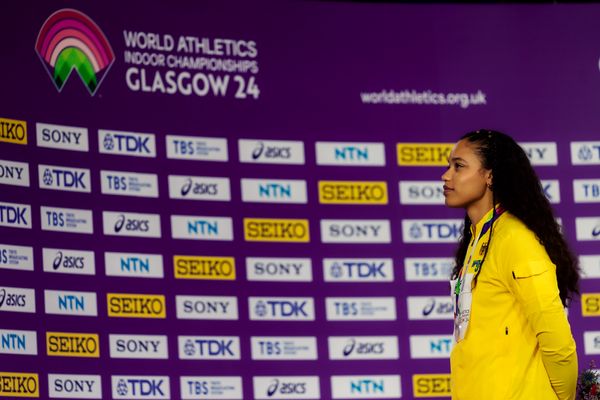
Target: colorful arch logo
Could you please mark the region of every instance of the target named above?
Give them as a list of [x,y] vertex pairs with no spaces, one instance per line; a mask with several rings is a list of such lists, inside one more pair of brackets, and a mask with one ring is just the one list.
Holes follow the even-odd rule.
[[40,31],[35,46],[36,51],[59,92],[60,92],[74,69],[75,69],[93,97],[115,59],[114,53],[106,37],[97,25],[86,15],[74,9],[61,9],[52,14],[45,22]]

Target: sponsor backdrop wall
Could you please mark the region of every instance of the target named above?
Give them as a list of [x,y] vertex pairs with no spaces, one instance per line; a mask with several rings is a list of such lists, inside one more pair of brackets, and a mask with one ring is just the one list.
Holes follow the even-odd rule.
[[317,399],[448,397],[452,323],[448,276],[464,213],[444,208],[440,181],[451,146],[463,132],[484,127],[510,132],[526,149],[583,268],[582,297],[568,310],[582,368],[600,353],[600,171],[599,5],[484,6],[361,4],[302,2],[51,2],[36,4],[3,5],[0,136],[0,395],[50,398]]

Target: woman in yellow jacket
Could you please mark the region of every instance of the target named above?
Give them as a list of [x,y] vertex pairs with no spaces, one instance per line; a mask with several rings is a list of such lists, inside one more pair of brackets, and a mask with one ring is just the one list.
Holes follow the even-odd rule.
[[575,398],[577,378],[577,358],[575,345],[564,309],[574,293],[578,293],[578,265],[562,234],[536,175],[525,153],[511,137],[496,131],[482,130],[465,134],[450,153],[448,170],[442,175],[446,206],[466,208],[464,231],[456,255],[456,263],[451,282],[455,310],[454,323],[455,344],[451,356],[452,398],[458,400],[567,400]]

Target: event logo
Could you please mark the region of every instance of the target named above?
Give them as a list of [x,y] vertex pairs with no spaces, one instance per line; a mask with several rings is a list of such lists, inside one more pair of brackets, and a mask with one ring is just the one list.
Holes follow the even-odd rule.
[[115,317],[140,318],[158,318],[162,319],[166,318],[166,314],[165,295],[128,294],[108,293],[107,294],[108,317]]
[[445,320],[453,318],[453,305],[450,296],[409,296],[407,299],[407,304],[409,320]]
[[0,202],[0,226],[32,229],[31,220],[31,205],[1,202]]
[[34,271],[33,260],[33,248],[28,246],[19,246],[4,244],[0,244],[0,269],[10,269],[26,271]]
[[46,332],[46,337],[47,355],[52,356],[99,358],[100,357],[99,346],[99,338],[98,334],[80,333],[50,332]]
[[254,399],[259,400],[282,399],[305,399],[307,400],[320,399],[320,393],[319,376],[255,376],[253,379]]
[[176,299],[177,319],[184,319],[207,320],[238,320],[238,305],[237,298],[233,296],[189,296],[177,295]]
[[400,375],[383,375],[369,376],[352,375],[348,376],[331,376],[332,399],[371,399],[375,398],[380,399],[390,398],[397,399],[401,398],[401,386]]
[[89,151],[89,141],[87,128],[48,124],[42,123],[36,123],[37,142],[37,146],[41,147],[66,150],[72,151],[87,152]]
[[403,219],[402,224],[403,243],[456,243],[462,232],[463,228],[463,221],[458,219],[442,219],[438,220],[426,219],[419,220],[407,219]]
[[60,166],[56,166],[39,164],[38,167],[39,187],[43,189],[60,190],[66,191],[90,193],[91,191],[91,182],[90,169],[71,168]]
[[45,272],[66,273],[70,274],[95,275],[95,268],[94,251],[82,251],[63,249],[43,248],[43,269]]
[[450,374],[415,374],[413,377],[413,396],[416,398],[420,398],[427,397],[425,398],[438,397],[451,397],[451,391]]
[[600,317],[600,293],[584,293],[581,297],[582,315],[585,317]]
[[35,313],[36,309],[35,300],[35,290],[31,289],[10,287],[0,287],[0,311],[16,312],[31,313]]
[[600,202],[600,179],[574,179],[573,182],[573,187],[574,199],[575,203],[595,203]]
[[394,281],[393,264],[392,259],[334,259],[324,258],[323,264],[324,281],[329,282],[390,282]]
[[49,398],[64,398],[87,399],[102,399],[101,375],[62,374],[48,374],[48,382]]
[[318,360],[316,337],[303,337],[299,336],[283,337],[260,337],[252,336],[251,341],[252,360],[287,360],[291,361],[302,360]]
[[253,218],[243,218],[245,241],[285,242],[302,242],[306,243],[310,242],[309,222],[308,219],[275,219]]
[[600,255],[580,255],[579,258],[579,262],[581,269],[581,277],[584,279],[589,279],[600,278]]
[[233,225],[231,217],[194,216],[184,215],[171,215],[171,220],[172,238],[177,239],[208,240],[214,240],[233,241]]
[[324,243],[391,243],[390,224],[390,220],[333,220],[323,219],[320,221],[321,233],[321,241]]
[[124,236],[152,238],[161,238],[161,233],[160,214],[126,213],[103,211],[103,231],[104,235]]
[[109,338],[110,358],[141,359],[168,359],[168,343],[166,335],[128,335],[110,334]]
[[0,354],[32,355],[37,355],[37,335],[36,331],[12,330],[8,330],[0,329]]
[[588,331],[584,332],[584,336],[585,352],[586,355],[595,355],[600,354],[600,331]]
[[172,159],[176,159],[202,161],[215,161],[224,162],[228,161],[228,148],[227,139],[223,138],[205,137],[166,135],[167,158]]
[[138,278],[163,278],[164,274],[163,269],[163,260],[162,255],[158,254],[134,253],[127,253],[105,252],[105,272],[107,276],[131,277]]
[[201,200],[204,201],[230,201],[231,197],[230,192],[230,183],[229,178],[194,176],[188,176],[168,175],[169,189],[169,197],[173,199]]
[[528,157],[532,165],[537,166],[553,166],[558,165],[557,151],[557,147],[556,142],[529,142],[527,143],[518,143],[522,148]]
[[396,305],[395,298],[391,297],[326,297],[326,312],[328,321],[396,321]]
[[215,360],[238,360],[241,358],[239,337],[235,336],[178,336],[179,359],[186,360],[198,359]]
[[148,133],[138,133],[99,129],[98,132],[99,152],[105,154],[110,154],[140,157],[152,158],[156,157],[156,152],[155,135]]
[[171,399],[170,388],[169,376],[132,376],[114,375],[111,377],[112,389],[112,399]]
[[399,166],[446,166],[448,163],[448,158],[454,145],[453,143],[397,143],[397,157]]
[[400,204],[411,205],[443,205],[445,200],[443,193],[443,183],[440,181],[399,181]]
[[405,279],[407,282],[424,281],[441,281],[448,282],[455,262],[453,258],[412,258],[408,257],[404,259],[405,273]]
[[246,257],[246,278],[250,281],[277,281],[300,282],[312,282],[312,262],[310,258],[282,258],[264,257],[260,258],[254,257]]
[[322,204],[366,204],[379,204],[383,205],[388,203],[388,198],[387,183],[384,181],[318,181],[319,193],[319,202]]
[[5,118],[0,118],[0,142],[4,142],[25,145],[27,145],[27,125],[26,121],[16,120]]
[[242,378],[231,376],[182,376],[180,379],[180,388],[182,399],[232,399],[239,400],[243,399],[242,386]]
[[595,241],[600,240],[600,217],[577,217],[575,223],[576,221],[576,237],[578,241]]
[[572,165],[596,165],[600,164],[600,141],[593,142],[570,142],[571,156],[571,161]]
[[43,24],[36,40],[35,49],[43,64],[59,92],[62,90],[71,73],[75,70],[92,96],[96,93],[101,83],[115,60],[115,55],[106,37],[100,28],[86,15],[79,11],[72,9],[62,9],[53,13]]
[[385,166],[386,161],[385,157],[384,144],[380,143],[344,142],[316,142],[316,161],[317,165],[343,166]]
[[235,257],[190,256],[179,256],[175,255],[173,260],[175,271],[175,278],[180,279],[218,280],[236,280]]
[[29,173],[29,164],[27,163],[4,160],[0,160],[0,184],[28,187],[30,186]]
[[39,381],[38,374],[34,373],[22,373],[0,372],[0,396],[7,396],[7,398],[14,397],[26,397],[39,398]]
[[101,170],[101,192],[105,194],[129,196],[157,198],[159,195],[157,174],[130,173],[118,171],[113,171]]
[[64,291],[44,290],[44,301],[46,314],[68,315],[77,316],[97,316],[97,309],[96,292]]
[[306,180],[249,179],[243,178],[241,180],[242,202],[273,203],[306,204],[307,202]]
[[410,335],[410,350],[412,359],[426,359],[445,358],[449,358],[453,343],[453,339],[451,335]]
[[395,359],[399,359],[398,340],[397,336],[352,336],[348,337],[338,336],[330,336],[328,339],[329,359],[334,360],[354,360]]
[[315,321],[314,300],[312,297],[255,297],[251,296],[248,298],[249,310],[249,316],[250,320],[264,320],[299,321]]
[[301,165],[305,164],[304,145],[302,141],[263,140],[262,140],[238,139],[239,162],[244,163],[288,164]]
[[78,233],[93,234],[93,226],[92,211],[90,210],[63,208],[59,208],[42,206],[40,208],[42,230],[65,232]]

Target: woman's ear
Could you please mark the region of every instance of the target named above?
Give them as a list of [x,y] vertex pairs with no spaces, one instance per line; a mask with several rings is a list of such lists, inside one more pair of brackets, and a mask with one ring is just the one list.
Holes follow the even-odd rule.
[[492,190],[492,171],[490,170],[486,172],[486,184],[489,189]]

